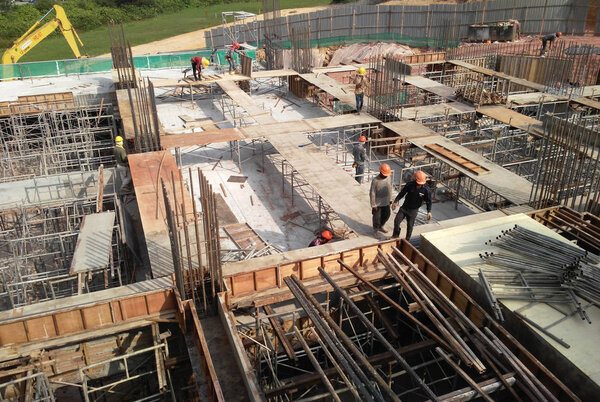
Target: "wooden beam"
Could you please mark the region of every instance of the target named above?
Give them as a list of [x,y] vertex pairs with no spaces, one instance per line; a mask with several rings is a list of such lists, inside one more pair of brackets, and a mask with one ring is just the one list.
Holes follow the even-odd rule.
[[273,316],[275,313],[270,305],[264,305],[263,308],[266,314],[269,315],[268,319],[287,356],[290,360],[297,361],[298,359],[296,355],[293,347],[290,342],[286,336],[284,331],[278,318]]

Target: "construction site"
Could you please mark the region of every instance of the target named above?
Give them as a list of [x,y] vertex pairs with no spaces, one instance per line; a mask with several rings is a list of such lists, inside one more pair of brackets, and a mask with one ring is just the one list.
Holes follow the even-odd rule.
[[[0,65],[0,401],[468,401],[597,401],[600,397],[600,118],[600,18],[595,0],[492,0],[466,3],[365,5],[354,3],[309,13],[282,16],[278,0],[264,0],[262,18],[238,9],[223,14],[223,25],[204,31],[207,49],[155,55],[134,54],[122,24],[108,25],[111,57]],[[397,209],[381,230],[375,230],[372,183],[381,177],[383,163],[391,167],[392,199],[422,171],[433,202],[418,209],[411,238],[403,221],[399,237],[391,237]],[[363,110],[356,108],[356,75],[367,79]],[[199,79],[190,70],[190,57],[198,55],[208,59]],[[359,173],[352,151],[358,143],[365,148],[364,169]],[[127,151],[127,174],[116,161],[115,142]],[[333,239],[315,247],[307,246],[326,231]],[[547,47],[541,36],[559,32]],[[226,54],[233,54],[234,71],[230,71]]]

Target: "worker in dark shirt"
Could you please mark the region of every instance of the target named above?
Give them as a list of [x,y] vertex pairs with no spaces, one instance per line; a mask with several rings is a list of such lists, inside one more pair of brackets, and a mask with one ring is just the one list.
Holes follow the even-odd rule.
[[407,228],[406,239],[410,240],[417,215],[420,207],[425,201],[427,208],[427,221],[431,220],[431,216],[432,200],[430,188],[426,184],[426,174],[422,171],[417,171],[414,176],[415,180],[407,183],[396,197],[392,205],[392,209],[396,210],[399,200],[406,197],[402,206],[399,210],[394,220],[394,226],[392,238],[398,238],[401,230],[400,227],[401,223],[406,217],[407,221]]
[[310,243],[308,247],[311,247],[320,245],[328,243],[332,239],[332,235],[331,231],[325,230],[316,238]]
[[551,49],[553,45],[554,41],[562,36],[562,32],[558,32],[556,33],[547,34],[541,38],[542,42],[541,56],[542,55],[546,54],[546,50],[548,42],[550,42],[550,44],[549,48]]
[[130,185],[132,181],[129,169],[127,153],[123,145],[123,139],[120,135],[115,138],[115,146],[113,151],[117,165],[117,171],[119,175],[121,182],[120,191],[126,190]]
[[360,185],[363,180],[364,171],[364,167],[366,159],[366,155],[365,144],[367,140],[365,136],[361,136],[358,143],[353,146],[353,155],[354,161],[353,166],[356,170],[356,174],[355,179]]
[[203,57],[197,56],[195,56],[191,58],[192,69],[194,77],[194,80],[201,80],[202,78],[202,69],[208,67],[210,63],[209,60]]
[[236,66],[234,57],[234,53],[237,53],[239,48],[240,48],[240,44],[238,43],[234,43],[228,50],[225,57],[229,64],[229,72],[230,74],[234,74],[236,70]]

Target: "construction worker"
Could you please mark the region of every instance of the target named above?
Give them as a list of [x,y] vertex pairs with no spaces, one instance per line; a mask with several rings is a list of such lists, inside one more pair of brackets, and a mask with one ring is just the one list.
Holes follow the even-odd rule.
[[126,190],[132,182],[128,163],[127,153],[123,145],[123,139],[120,135],[115,138],[115,146],[113,151],[117,165],[117,171],[119,175],[121,182],[120,191]]
[[401,223],[406,217],[407,223],[407,227],[406,240],[410,240],[418,211],[424,201],[427,207],[427,221],[431,220],[431,216],[432,200],[430,188],[426,184],[427,177],[423,171],[417,171],[414,175],[414,180],[407,183],[396,197],[392,205],[392,210],[396,210],[399,200],[406,196],[403,204],[400,208],[394,220],[394,228],[392,238],[398,238],[401,230],[400,227]]
[[332,238],[332,234],[329,230],[325,230],[316,238],[310,243],[308,247],[311,247],[320,245],[328,243]]
[[356,174],[355,179],[359,184],[362,184],[363,177],[364,171],[364,166],[366,159],[366,153],[365,144],[367,140],[365,136],[361,136],[358,143],[353,146],[353,153],[354,161],[353,166],[356,170]]
[[194,80],[201,80],[202,78],[202,70],[203,68],[207,68],[210,64],[209,60],[203,57],[197,56],[195,56],[191,58],[192,69],[194,77]]
[[228,50],[225,57],[229,64],[229,73],[232,74],[236,71],[236,66],[234,57],[234,53],[238,53],[238,49],[240,48],[240,44],[238,43],[234,43]]
[[368,79],[366,76],[366,71],[364,67],[360,67],[357,72],[356,76],[354,80],[355,90],[356,104],[357,114],[360,114],[361,110],[363,106],[364,95],[364,91],[369,84]]
[[549,48],[551,49],[553,45],[554,41],[562,36],[562,32],[558,32],[556,33],[547,34],[541,38],[542,42],[541,56],[543,56],[546,52],[547,43],[550,42],[550,44]]
[[373,229],[376,236],[378,231],[384,233],[388,233],[384,226],[391,214],[390,207],[390,203],[392,195],[391,168],[388,164],[382,164],[379,169],[380,173],[371,183],[370,194],[370,200],[373,218]]

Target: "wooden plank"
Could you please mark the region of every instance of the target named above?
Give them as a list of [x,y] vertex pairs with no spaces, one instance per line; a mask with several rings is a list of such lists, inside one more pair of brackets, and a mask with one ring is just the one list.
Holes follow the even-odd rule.
[[543,126],[542,122],[514,111],[503,106],[495,105],[491,105],[477,108],[477,113],[487,116],[516,128],[539,135],[543,135]]
[[448,62],[457,66],[465,68],[475,72],[489,76],[497,77],[506,79],[515,84],[530,88],[539,92],[545,92],[545,86],[541,84],[536,83],[523,79],[514,77],[503,73],[497,72],[493,70],[481,67],[462,61],[456,60],[449,60]]
[[382,123],[382,126],[392,131],[400,137],[407,139],[425,137],[436,137],[440,135],[424,125],[411,120],[405,120],[403,121],[399,121],[386,123]]
[[448,149],[436,143],[428,144],[424,146],[445,157],[461,165],[476,174],[480,174],[484,173],[489,172],[489,170]]
[[[296,355],[293,347],[287,337],[277,317],[267,317],[270,323],[287,356],[291,360],[297,361],[298,359]],[[274,315],[275,313],[273,309],[270,305],[266,305],[262,307],[267,315]]]
[[225,74],[225,75],[214,78],[205,79],[197,81],[190,81],[183,79],[158,79],[152,80],[153,84],[155,88],[170,88],[189,87],[204,86],[210,84],[225,82],[244,81],[250,80],[250,77],[239,74]]
[[83,217],[80,228],[75,247],[70,270],[71,275],[108,268],[111,260],[112,250],[112,236],[115,219],[115,210],[105,212],[87,215]]
[[[354,109],[356,100],[355,97],[353,85],[339,83],[339,82],[325,74],[312,72],[314,73],[300,74],[303,79],[319,88]],[[365,103],[367,100],[365,96]]]
[[421,76],[415,76],[411,75],[405,77],[405,82],[421,89],[432,93],[444,98],[454,101],[456,100],[454,95],[455,89],[432,80]]
[[485,174],[478,174],[451,159],[442,159],[443,161],[470,178],[498,194],[512,203],[516,205],[528,204],[529,200],[532,184],[522,177],[488,160],[481,155],[473,151],[442,136],[438,136],[433,142],[431,137],[413,138],[409,141],[414,145],[437,157],[441,157],[439,153],[426,146],[434,142],[476,164],[490,171]]

